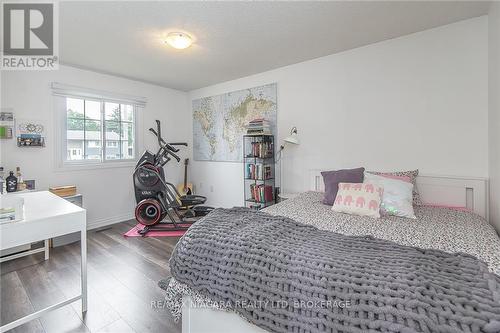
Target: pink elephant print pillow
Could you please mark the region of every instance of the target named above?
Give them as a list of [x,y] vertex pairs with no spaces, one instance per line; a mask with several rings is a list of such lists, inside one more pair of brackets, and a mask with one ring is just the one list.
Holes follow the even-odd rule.
[[362,216],[367,216],[375,218],[380,218],[380,206],[383,194],[383,187],[372,183],[339,183],[338,190],[332,209],[333,211],[343,213]]

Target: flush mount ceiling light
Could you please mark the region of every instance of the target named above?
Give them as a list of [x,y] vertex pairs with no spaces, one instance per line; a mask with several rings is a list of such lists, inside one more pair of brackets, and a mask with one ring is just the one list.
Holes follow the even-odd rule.
[[167,35],[165,42],[166,43],[173,47],[177,49],[185,49],[192,45],[192,39],[188,34],[181,32],[172,32]]

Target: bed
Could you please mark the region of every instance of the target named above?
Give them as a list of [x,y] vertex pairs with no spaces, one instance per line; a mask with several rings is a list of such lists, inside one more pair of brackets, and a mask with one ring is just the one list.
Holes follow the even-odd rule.
[[[397,244],[425,249],[434,249],[452,253],[462,252],[476,257],[485,262],[490,271],[500,275],[500,240],[493,227],[487,223],[488,213],[488,183],[486,179],[433,176],[420,176],[416,182],[423,201],[437,206],[420,206],[415,208],[416,220],[393,217],[374,219],[332,212],[330,207],[322,204],[322,186],[318,171],[311,171],[311,191],[305,192],[295,197],[265,209],[268,214],[288,217],[300,223],[311,225],[321,230],[326,230],[345,235],[362,236],[370,235],[377,239],[392,241]],[[183,332],[264,332],[264,330],[250,323],[230,310],[222,304],[214,301],[171,278],[164,287],[167,291],[167,305],[176,319],[182,318]],[[465,207],[460,209],[451,207]]]

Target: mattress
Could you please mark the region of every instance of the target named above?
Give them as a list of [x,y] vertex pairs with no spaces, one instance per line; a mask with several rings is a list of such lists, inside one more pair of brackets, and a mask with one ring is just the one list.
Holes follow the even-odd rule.
[[[492,226],[487,223],[484,219],[472,212],[462,211],[446,208],[423,206],[415,207],[415,214],[418,219],[409,219],[398,217],[385,217],[376,219],[333,212],[330,207],[321,203],[323,193],[317,192],[305,192],[293,198],[267,208],[263,210],[269,214],[286,216],[299,222],[312,225],[322,230],[326,230],[348,235],[370,235],[377,238],[388,240],[404,245],[442,250],[450,253],[461,252],[475,256],[487,263],[490,270],[500,275],[500,240]],[[171,278],[167,291],[167,306],[171,311],[175,319],[179,319],[181,314],[182,298],[189,295],[198,305],[224,309],[224,305],[216,303]]]

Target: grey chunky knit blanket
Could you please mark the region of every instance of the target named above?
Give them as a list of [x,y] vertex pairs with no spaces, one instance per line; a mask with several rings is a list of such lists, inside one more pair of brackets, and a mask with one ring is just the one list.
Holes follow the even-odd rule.
[[241,208],[216,210],[193,225],[176,246],[170,261],[171,273],[175,279],[214,301],[223,303],[257,326],[273,332],[500,332],[500,277],[490,272],[485,263],[472,256],[460,253],[452,254],[443,251],[405,246],[367,236],[348,236],[318,229],[287,218]]

